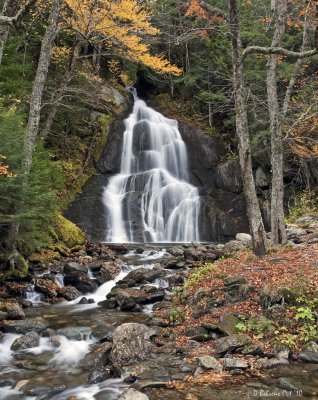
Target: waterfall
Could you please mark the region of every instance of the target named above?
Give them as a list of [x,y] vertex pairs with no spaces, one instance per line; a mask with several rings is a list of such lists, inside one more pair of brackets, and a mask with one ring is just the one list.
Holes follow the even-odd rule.
[[198,217],[200,206],[200,200],[197,188],[189,183],[187,149],[181,137],[176,120],[169,119],[147,106],[145,102],[139,99],[134,90],[134,104],[133,111],[125,121],[125,130],[123,140],[120,173],[110,178],[103,194],[103,201],[107,210],[107,230],[105,240],[109,242],[184,242],[199,241]]

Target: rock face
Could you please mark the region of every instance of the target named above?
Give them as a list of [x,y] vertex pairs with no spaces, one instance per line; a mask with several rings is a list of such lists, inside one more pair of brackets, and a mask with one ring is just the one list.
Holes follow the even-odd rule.
[[[188,149],[190,182],[199,188],[201,199],[201,208],[199,216],[200,225],[199,229],[202,241],[225,241],[236,236],[236,232],[248,232],[248,228],[239,167],[237,161],[230,161],[220,164],[220,158],[225,155],[225,150],[219,140],[206,134],[199,129],[179,122],[179,129]],[[78,225],[88,236],[93,241],[104,241],[107,227],[107,211],[102,200],[103,191],[110,177],[119,172],[120,166],[123,135],[125,128],[123,120],[128,116],[131,110],[130,103],[123,114],[119,115],[110,128],[105,149],[100,159],[95,165],[100,175],[90,178],[86,184],[81,195],[71,204],[65,215],[69,219]],[[129,201],[131,209],[135,216],[132,222],[135,232],[134,237],[139,237],[143,241],[142,226],[138,221],[141,196],[134,193]]]
[[110,357],[113,364],[120,367],[130,365],[140,361],[148,360],[153,346],[150,340],[151,335],[151,331],[146,325],[135,323],[125,323],[116,328],[113,334],[113,345]]

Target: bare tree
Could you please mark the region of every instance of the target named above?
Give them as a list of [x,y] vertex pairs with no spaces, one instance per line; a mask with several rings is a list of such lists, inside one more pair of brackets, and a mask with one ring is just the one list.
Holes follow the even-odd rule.
[[10,27],[13,25],[27,13],[29,9],[37,0],[29,0],[21,7],[19,11],[17,11],[19,0],[5,0],[2,11],[0,17],[0,63],[1,65],[4,48],[9,35]]
[[[284,194],[283,171],[283,149],[282,126],[280,107],[278,99],[277,76],[278,58],[278,54],[270,54],[267,66],[267,79],[266,77],[268,109],[270,125],[271,145],[271,166],[272,174],[271,197],[271,230],[274,244],[285,244],[287,240],[284,218]],[[282,45],[283,38],[287,19],[288,5],[288,0],[278,0],[275,9],[276,18],[275,21],[275,27],[272,40],[271,47],[278,47]]]
[[16,218],[11,225],[7,241],[7,245],[10,252],[9,259],[12,268],[14,268],[18,256],[17,249],[17,240],[20,226],[18,216],[23,206],[24,200],[28,186],[29,176],[32,163],[36,140],[39,129],[40,115],[43,93],[50,63],[53,44],[58,31],[58,19],[60,10],[61,0],[53,0],[49,17],[48,25],[45,32],[42,42],[40,55],[39,59],[31,96],[28,122],[24,142],[22,158],[22,175],[21,200],[16,209]]

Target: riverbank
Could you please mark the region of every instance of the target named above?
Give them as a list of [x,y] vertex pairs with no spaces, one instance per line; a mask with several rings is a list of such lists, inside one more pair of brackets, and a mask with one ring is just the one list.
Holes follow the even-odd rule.
[[318,224],[316,218],[311,218],[289,227],[289,247],[273,250],[263,259],[256,259],[249,249],[249,236],[241,233],[236,240],[224,244],[136,245],[87,244],[69,249],[54,249],[54,256],[45,253],[32,255],[29,276],[18,281],[4,280],[0,294],[0,342],[1,398],[13,400],[28,399],[46,400],[53,399],[125,399],[123,392],[130,386],[147,395],[150,400],[164,399],[175,400],[209,400],[216,397],[230,400],[237,397],[252,398],[266,390],[276,393],[275,397],[284,398],[283,390],[292,391],[290,398],[299,398],[301,394],[313,399],[316,395],[318,383],[311,375],[317,371],[318,354],[316,341],[317,305],[315,298],[317,287]]

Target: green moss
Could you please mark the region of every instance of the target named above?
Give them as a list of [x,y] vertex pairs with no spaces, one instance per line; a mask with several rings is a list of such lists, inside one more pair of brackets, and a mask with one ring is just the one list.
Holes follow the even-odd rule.
[[56,216],[54,223],[55,231],[57,236],[65,245],[69,247],[73,247],[77,245],[83,245],[85,242],[85,236],[81,229],[61,215],[60,214]]
[[29,265],[28,263],[20,253],[16,252],[15,252],[9,256],[7,260],[7,266],[8,270],[4,272],[3,277],[6,278],[24,278],[28,273]]

